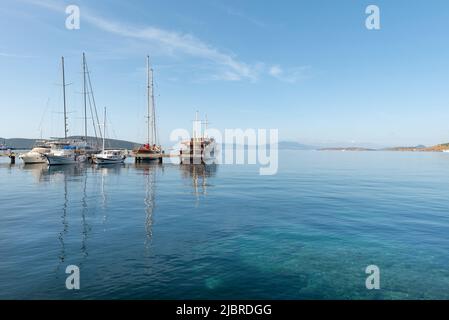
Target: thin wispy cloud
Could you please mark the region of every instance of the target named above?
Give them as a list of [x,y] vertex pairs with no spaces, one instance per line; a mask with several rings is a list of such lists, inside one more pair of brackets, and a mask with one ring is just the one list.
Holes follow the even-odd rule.
[[273,27],[273,25],[262,20],[243,11],[229,5],[229,2],[224,3],[212,1],[209,1],[208,4],[232,17],[234,17],[247,22],[248,23],[262,29],[267,29],[271,27]]
[[263,28],[267,28],[267,24],[258,19],[257,19],[246,14],[242,12],[232,8],[228,7],[225,8],[225,10],[229,15],[240,18],[247,21],[252,24],[258,27]]
[[27,55],[11,53],[0,52],[0,57],[15,58],[33,58],[33,56],[29,55]]
[[[238,59],[236,55],[222,51],[191,34],[168,30],[152,26],[148,26],[138,27],[111,20],[92,13],[87,7],[81,6],[81,23],[85,22],[101,30],[121,37],[143,41],[156,45],[165,51],[173,55],[187,55],[196,58],[206,60],[215,64],[217,71],[215,75],[211,78],[215,80],[235,81],[244,80],[256,81],[264,73],[284,81],[293,82],[299,77],[293,72],[281,74],[274,74],[270,68],[264,67],[265,64],[261,63],[249,64]],[[65,6],[59,2],[48,0],[25,0],[25,2],[43,7],[54,11],[65,12]]]
[[273,77],[281,81],[289,83],[296,83],[300,81],[304,80],[310,77],[310,69],[312,69],[308,66],[299,67],[295,68],[292,68],[288,70],[284,70],[281,66],[277,65],[273,65],[275,66],[270,67],[268,71],[269,74]]
[[150,26],[139,28],[126,26],[119,23],[109,21],[99,17],[88,14],[84,14],[83,18],[93,25],[105,31],[124,37],[155,42],[161,46],[166,50],[173,53],[183,53],[194,57],[201,58],[214,62],[220,66],[224,66],[228,68],[227,75],[232,75],[233,78],[254,80],[258,78],[256,70],[246,63],[239,61],[232,55],[224,53],[200,40],[191,34],[183,34],[178,32],[170,31]]

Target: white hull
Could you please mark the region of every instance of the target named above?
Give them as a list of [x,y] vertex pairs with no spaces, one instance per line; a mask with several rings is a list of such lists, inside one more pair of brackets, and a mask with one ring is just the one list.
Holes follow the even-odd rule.
[[68,156],[60,156],[46,155],[46,158],[49,165],[67,165],[76,164],[77,162],[74,156],[66,157]]
[[104,148],[102,152],[95,155],[94,155],[92,159],[95,164],[119,164],[124,162],[126,158],[126,157],[125,153],[124,155],[122,150],[104,150]]
[[47,163],[47,159],[46,158],[43,154],[31,152],[24,154],[19,156],[19,157],[24,163],[25,164],[38,164]]
[[45,156],[49,165],[71,165],[85,162],[87,159],[87,157],[83,155],[77,156],[72,155],[68,156],[54,155],[47,155]]
[[95,164],[117,164],[124,163],[125,159],[126,158],[120,158],[116,159],[106,158],[96,157],[92,159]]

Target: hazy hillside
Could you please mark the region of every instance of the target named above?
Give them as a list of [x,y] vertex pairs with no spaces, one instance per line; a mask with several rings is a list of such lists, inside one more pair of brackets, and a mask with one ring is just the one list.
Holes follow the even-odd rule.
[[[6,145],[12,147],[16,149],[31,149],[34,145],[37,139],[32,139],[16,138],[6,139],[0,138],[0,142],[2,144],[4,140]],[[111,139],[106,139],[106,148],[132,149],[140,144],[138,143],[123,140]],[[278,149],[289,150],[313,150],[318,148],[313,146],[301,144],[296,142],[281,141],[278,145]],[[93,141],[96,139],[90,136],[88,141]],[[69,138],[81,138],[83,137],[77,136],[72,136]],[[97,143],[101,144],[101,140]]]
[[[33,139],[17,138],[6,139],[0,138],[0,143],[4,143],[8,146],[17,149],[31,149],[34,145],[37,139]],[[107,148],[130,149],[131,149],[140,144],[132,142],[123,140],[111,139],[106,139],[105,142]],[[96,139],[93,137],[88,137],[88,141],[93,141]],[[80,138],[82,137],[76,136],[72,136],[68,138]],[[99,141],[97,142],[100,144],[103,142]]]
[[309,145],[302,144],[297,142],[281,141],[278,145],[279,149],[290,150],[316,150],[317,148],[317,147]]
[[449,150],[449,143],[445,143],[443,144],[439,144],[434,146],[428,147],[421,145],[413,147],[403,147],[391,148],[385,150],[392,151],[411,151],[430,152],[441,152],[445,150]]

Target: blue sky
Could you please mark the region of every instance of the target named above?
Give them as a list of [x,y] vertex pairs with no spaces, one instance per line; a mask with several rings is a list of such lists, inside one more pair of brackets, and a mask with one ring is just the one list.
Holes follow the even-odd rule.
[[[145,55],[150,54],[155,71],[159,130],[162,142],[167,144],[170,131],[176,128],[190,129],[195,110],[207,115],[213,128],[279,128],[280,139],[313,144],[361,144],[396,145],[435,144],[449,141],[449,1],[384,1],[328,0],[300,1],[248,0],[90,1],[13,0],[0,2],[0,137],[40,137],[41,128],[44,137],[62,135],[62,101],[60,83],[60,57],[65,55],[68,87],[70,134],[83,133],[81,54],[86,51],[98,107],[108,106],[108,114],[113,130],[109,136],[143,142],[145,135]],[[370,4],[379,5],[381,12],[381,30],[371,31],[365,28],[365,8]],[[81,12],[81,27],[78,31],[65,29],[65,7],[70,4],[79,5]]]

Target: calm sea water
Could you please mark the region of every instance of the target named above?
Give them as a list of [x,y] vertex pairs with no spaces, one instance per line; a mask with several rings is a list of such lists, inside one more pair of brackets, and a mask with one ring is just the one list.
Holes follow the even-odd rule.
[[[129,162],[122,166],[49,168],[42,166],[9,165],[4,157],[0,164],[0,298],[15,299],[131,299],[198,299],[239,299],[449,299],[449,154],[431,153],[281,151],[279,174],[272,176],[259,176],[257,166],[219,166],[137,165]],[[79,266],[81,273],[81,290],[72,292],[65,288],[65,267],[72,264]],[[376,264],[381,270],[381,290],[368,291],[365,287],[365,267]]]

